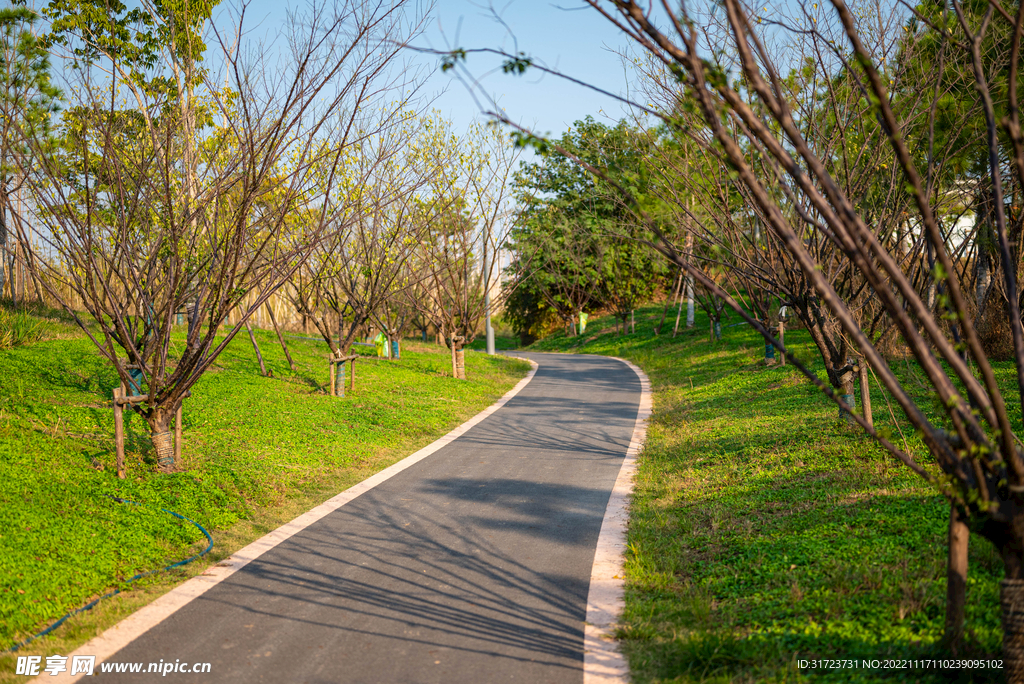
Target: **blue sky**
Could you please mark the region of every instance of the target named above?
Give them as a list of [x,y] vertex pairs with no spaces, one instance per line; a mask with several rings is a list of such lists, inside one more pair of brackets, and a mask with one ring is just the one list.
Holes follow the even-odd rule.
[[[423,34],[412,43],[418,47],[442,50],[458,47],[468,49],[488,47],[523,52],[539,62],[616,93],[626,91],[626,77],[618,54],[627,43],[612,24],[577,0],[503,0],[492,5],[506,26],[495,19],[487,0],[437,0]],[[500,72],[501,59],[492,55],[470,55],[467,65],[474,77],[481,79],[482,90],[487,96],[495,98],[513,120],[542,134],[560,134],[574,121],[589,114],[607,123],[623,117],[623,107],[613,99],[549,75],[528,72],[522,76],[507,75]],[[427,82],[424,92],[428,98],[434,98],[432,105],[453,121],[457,130],[464,130],[474,119],[481,120],[478,107],[463,84],[437,69]],[[283,19],[287,6],[302,8],[303,1],[256,0],[248,6],[246,24],[267,29]],[[434,55],[416,54],[409,57],[427,69],[436,69],[440,59]]]
[[[510,52],[520,51],[549,67],[617,93],[626,91],[626,78],[619,54],[627,43],[614,25],[577,0],[507,0],[493,6],[506,26],[495,19],[489,7],[479,0],[440,0],[424,35],[416,42],[436,49],[494,47]],[[623,116],[622,106],[611,98],[549,75],[528,72],[520,77],[500,73],[500,58],[492,55],[471,55],[467,61],[468,68],[481,82],[483,91],[495,99],[512,119],[541,133],[561,133],[574,121],[590,114],[599,119],[606,117],[616,120]],[[478,115],[479,110],[463,84],[438,71],[427,84],[431,92],[445,91],[434,105],[461,127]]]

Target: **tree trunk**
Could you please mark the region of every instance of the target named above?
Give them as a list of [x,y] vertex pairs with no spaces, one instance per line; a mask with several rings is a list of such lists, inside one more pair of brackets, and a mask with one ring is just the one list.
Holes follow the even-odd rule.
[[982,319],[988,298],[992,288],[994,278],[992,261],[990,254],[995,242],[992,226],[995,213],[994,200],[994,195],[991,187],[983,187],[975,199],[975,213],[977,225],[977,231],[974,238],[975,260],[975,299],[977,310],[976,319]]
[[16,239],[15,244],[15,271],[16,291],[15,300],[23,304],[25,300],[25,276],[26,278],[24,259],[24,251],[22,243],[20,239]]
[[166,411],[158,407],[148,419],[151,430],[151,438],[157,462],[157,470],[164,473],[170,473],[176,471],[172,434],[169,429],[172,412]]
[[[338,316],[337,332],[338,336],[338,354],[347,353],[347,350],[343,349],[344,342],[345,338],[344,333],[344,323],[342,311],[339,309]],[[325,322],[325,328],[326,326],[326,320]]]
[[200,324],[197,313],[199,309],[199,304],[197,300],[194,300],[185,304],[187,321],[187,347],[190,353],[194,354],[198,352],[199,344],[199,328]]
[[[12,301],[16,299],[16,257],[17,243],[15,231],[10,230],[8,222],[6,220],[6,210],[8,203],[8,196],[5,192],[0,198],[4,220],[4,253],[6,260],[6,283],[8,287],[9,296]],[[5,283],[0,281],[0,290],[1,292]],[[10,244],[12,236],[14,244]]]
[[[5,194],[0,189],[0,297],[2,299],[7,277],[8,233],[5,208],[6,204],[4,200]],[[6,184],[6,180],[0,177],[0,184]]]
[[[691,275],[686,278],[686,288],[687,310],[686,325],[687,329],[692,329],[695,324],[694,280],[693,276]],[[684,253],[688,262],[690,261],[693,253],[693,246],[694,242],[693,231],[688,230],[684,241]]]
[[37,302],[43,305],[44,299],[41,284],[39,279],[36,275],[38,271],[33,261],[31,261],[33,257],[32,253],[30,252],[25,256],[29,261],[26,266],[31,266],[27,271],[27,275],[30,279],[34,290]]
[[[1001,582],[1000,598],[1003,635],[1004,676],[1009,684],[1024,684],[1024,579],[1008,578]],[[1014,573],[1006,561],[1006,554],[1004,551],[1004,563],[1007,567],[1007,575],[1019,575],[1019,566]]]
[[977,252],[975,269],[976,273],[976,295],[977,317],[981,318],[983,314],[993,280],[990,258],[988,252],[983,246],[979,244]]
[[688,329],[694,327],[695,323],[695,310],[694,287],[694,280],[692,276],[687,278],[686,296],[687,300],[687,309],[686,326]]
[[942,645],[955,655],[960,654],[964,633],[964,626],[968,564],[969,529],[965,518],[955,505],[951,505],[948,534],[947,591],[945,623],[945,631]]
[[464,347],[466,338],[461,335],[455,335],[453,334],[451,338],[452,350],[453,376],[457,379],[466,380],[464,354]]
[[846,406],[848,410],[839,409],[839,416],[844,419],[849,423],[854,423],[852,416],[855,398],[854,393],[854,386],[855,376],[852,370],[848,370],[839,374],[841,402]]

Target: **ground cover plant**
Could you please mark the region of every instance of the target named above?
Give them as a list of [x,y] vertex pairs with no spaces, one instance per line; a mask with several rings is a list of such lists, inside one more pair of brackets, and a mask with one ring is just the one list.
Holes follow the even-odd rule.
[[[453,382],[448,350],[407,340],[399,363],[367,357],[356,362],[356,390],[344,399],[327,396],[327,366],[322,341],[294,336],[287,338],[297,370],[290,371],[273,331],[255,331],[273,378],[261,377],[250,340],[238,337],[195,387],[184,408],[183,471],[160,475],[152,470],[153,453],[145,420],[134,414],[126,419],[127,479],[117,480],[114,462],[111,393],[119,378],[84,335],[66,335],[0,351],[0,518],[6,522],[0,534],[0,645],[4,648],[35,633],[69,611],[116,587],[136,573],[158,568],[202,550],[207,544],[199,530],[159,510],[171,509],[207,527],[215,541],[214,552],[202,562],[131,584],[131,590],[69,621],[51,636],[33,643],[18,654],[67,653],[142,604],[276,526],[426,444],[493,402],[525,374],[528,365],[519,360],[473,353],[467,360],[468,382]],[[0,679],[15,678],[13,655],[0,655]],[[184,343],[184,330],[176,332],[172,353]],[[120,504],[112,496],[139,502],[141,506]]]
[[[707,315],[698,314],[695,328],[677,336],[652,334],[661,307],[637,310],[637,333],[621,336],[612,317],[592,318],[585,335],[571,339],[559,333],[535,344],[531,349],[609,354],[635,361],[651,378],[655,407],[637,474],[628,535],[626,610],[618,633],[636,682],[955,681],[1004,682],[1002,671],[848,670],[824,672],[798,668],[799,658],[932,658],[939,655],[944,623],[947,501],[856,429],[837,419],[837,409],[790,366],[765,368],[763,342],[748,326],[727,320],[721,342],[710,342]],[[992,544],[976,535],[971,538],[964,657],[1000,657],[999,586],[1004,564]],[[902,427],[910,449],[932,467],[918,438],[903,424],[894,424],[879,389],[874,387],[875,421],[899,439]],[[823,377],[825,371],[804,330],[787,331],[787,343]],[[1014,366],[996,364],[1001,384],[1013,388]],[[896,362],[912,387],[915,366]]]

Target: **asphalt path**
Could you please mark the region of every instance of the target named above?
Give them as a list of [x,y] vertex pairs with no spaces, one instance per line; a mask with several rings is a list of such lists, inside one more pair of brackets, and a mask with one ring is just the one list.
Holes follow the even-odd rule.
[[[640,399],[640,383],[634,371],[616,360],[590,356],[525,354],[540,364],[534,379],[508,403],[453,442],[323,518],[256,559],[130,643],[106,662],[210,662],[210,674],[171,673],[159,679],[167,682],[380,683],[583,682],[583,623],[595,547],[609,496],[630,441]],[[101,674],[98,669],[92,680],[154,682],[156,674]]]

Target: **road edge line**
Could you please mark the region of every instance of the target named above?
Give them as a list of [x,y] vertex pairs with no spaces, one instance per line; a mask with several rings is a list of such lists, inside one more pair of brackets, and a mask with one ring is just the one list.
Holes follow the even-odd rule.
[[[446,446],[502,407],[528,385],[538,370],[538,364],[530,359],[523,359],[531,363],[531,369],[526,376],[494,403],[432,443],[340,493],[251,543],[215,565],[209,567],[201,574],[191,578],[109,628],[71,653],[68,659],[69,664],[74,656],[95,656],[97,666],[180,609],[267,552],[344,505]],[[70,676],[70,667],[55,677],[51,675],[39,675],[35,680],[55,683],[62,682],[77,682],[85,673]]]
[[616,684],[630,681],[629,666],[612,634],[625,607],[624,594],[624,559],[630,500],[633,492],[637,457],[646,439],[647,423],[653,409],[650,381],[640,368],[627,360],[616,357],[608,357],[620,361],[637,373],[641,386],[641,395],[631,440],[609,499],[597,542],[588,595],[584,637],[584,684]]

